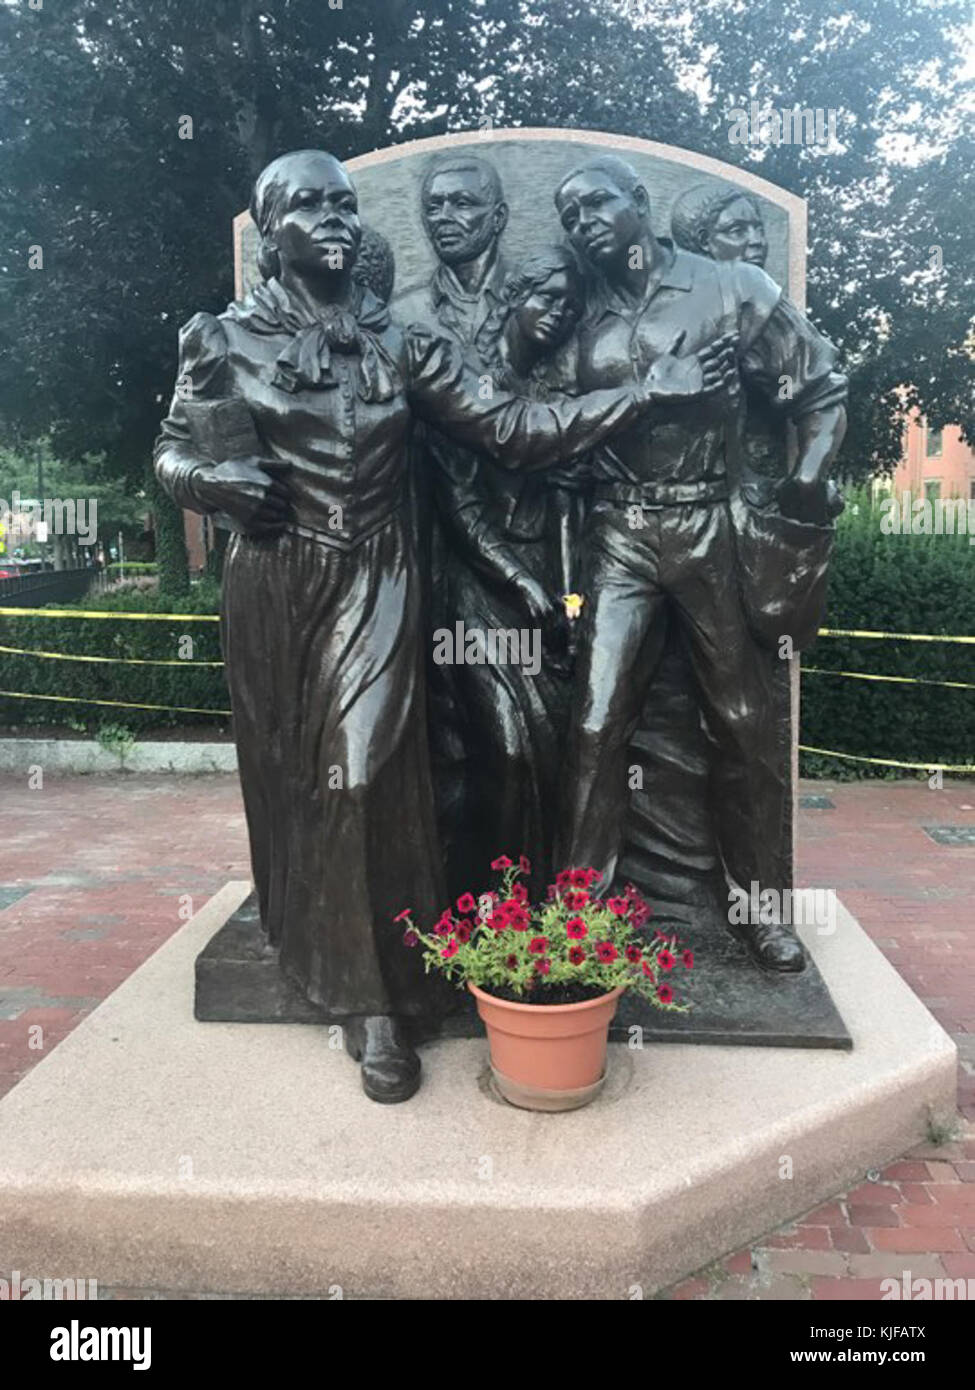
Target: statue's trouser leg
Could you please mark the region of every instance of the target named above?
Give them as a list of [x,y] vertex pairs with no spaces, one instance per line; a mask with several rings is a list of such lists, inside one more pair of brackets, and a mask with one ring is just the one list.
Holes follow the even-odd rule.
[[678,615],[678,623],[691,663],[708,732],[714,746],[713,789],[720,820],[717,830],[729,877],[746,888],[756,881],[763,888],[783,889],[780,847],[784,801],[788,791],[776,728],[770,656],[755,644],[745,619],[734,574],[734,549],[727,509],[719,503],[672,517],[662,554],[661,571]]
[[559,844],[556,855],[556,867],[593,867],[601,873],[603,891],[609,890],[618,861],[629,794],[627,779],[627,745],[637,721],[652,674],[662,652],[666,634],[666,597],[660,586],[656,515],[644,529],[627,530],[622,508],[596,506],[586,537],[586,598],[561,799]]
[[589,619],[583,635],[563,794],[560,864],[591,866],[602,872],[604,888],[610,883],[618,860],[627,798],[626,747],[662,647],[665,629],[663,608],[669,597],[675,605],[716,753],[721,805],[737,810],[722,839],[730,873],[767,885],[774,874],[784,786],[777,769],[766,678],[745,625],[734,579],[734,556],[726,509],[722,504],[668,507],[648,514],[643,527],[628,529],[622,508],[607,508],[595,513],[589,534]]

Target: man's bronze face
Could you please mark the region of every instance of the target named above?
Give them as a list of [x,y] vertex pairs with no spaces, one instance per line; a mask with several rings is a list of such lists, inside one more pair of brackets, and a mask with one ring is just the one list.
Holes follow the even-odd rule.
[[431,180],[424,198],[422,213],[427,233],[439,258],[448,265],[461,264],[475,259],[485,251],[500,234],[506,222],[507,210],[504,202],[495,202],[476,170],[460,170],[437,173]]
[[291,267],[300,274],[319,275],[350,269],[355,261],[361,238],[361,227],[355,190],[340,164],[327,155],[311,155],[296,161],[288,171],[287,183],[272,230],[272,238],[283,264]]
[[719,261],[740,260],[763,267],[768,253],[768,244],[763,222],[755,205],[747,197],[739,197],[722,209],[709,231],[702,239],[703,253]]
[[514,311],[518,330],[525,339],[543,350],[552,349],[562,343],[576,323],[581,309],[576,293],[565,270],[557,270],[531,292],[527,299]]
[[630,248],[639,244],[645,234],[649,208],[645,191],[640,185],[630,193],[623,191],[601,170],[583,170],[567,181],[557,193],[556,204],[563,227],[575,249],[593,265],[602,266],[624,259]]

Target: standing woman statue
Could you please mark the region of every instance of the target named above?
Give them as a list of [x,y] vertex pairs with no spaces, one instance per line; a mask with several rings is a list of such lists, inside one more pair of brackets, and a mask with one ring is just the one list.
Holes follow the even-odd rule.
[[[526,854],[532,865],[532,888],[539,892],[553,877],[552,853],[557,785],[569,700],[569,629],[562,598],[573,590],[574,545],[581,523],[582,487],[567,470],[517,474],[490,459],[448,446],[439,452],[438,500],[447,546],[444,580],[446,614],[450,624],[462,619],[467,629],[518,630],[528,622],[542,637],[539,665],[518,663],[459,666],[452,674],[466,756],[468,816],[456,837],[449,866],[451,882],[481,892],[490,861],[497,853]],[[565,248],[550,248],[531,255],[503,280],[499,301],[478,333],[479,358],[490,372],[495,387],[541,402],[577,389],[573,333],[584,303],[584,283],[574,258]]]
[[[449,343],[421,329],[399,330],[370,289],[352,277],[361,236],[355,189],[341,163],[325,152],[303,151],[276,158],[256,181],[250,210],[262,239],[260,263],[265,283],[219,316],[198,313],[181,331],[178,387],[155,450],[159,481],[181,507],[229,516],[238,531],[228,548],[223,578],[222,638],[256,889],[263,929],[280,951],[280,966],[330,1021],[343,1021],[348,1050],[360,1062],[365,1094],[381,1102],[404,1101],[416,1091],[421,1073],[409,1023],[427,1023],[439,1011],[417,953],[403,949],[393,916],[408,904],[422,917],[439,905],[440,867],[426,742],[417,567],[405,503],[407,443],[413,411],[459,439],[516,467],[537,468],[568,460],[617,427],[639,418],[658,396],[693,396],[719,389],[728,369],[724,347],[666,364],[644,382],[544,406],[499,393],[482,401],[478,381]],[[208,406],[232,407],[233,428],[220,431]]]

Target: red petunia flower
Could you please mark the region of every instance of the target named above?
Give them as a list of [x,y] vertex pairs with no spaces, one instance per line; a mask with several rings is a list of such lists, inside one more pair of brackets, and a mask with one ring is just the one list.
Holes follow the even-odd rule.
[[682,962],[687,969],[692,969],[694,964],[694,955],[692,950],[688,949],[683,952],[682,958]]
[[495,870],[505,870],[512,867],[512,861],[507,855],[501,855],[491,862],[490,867]]
[[519,857],[519,871],[523,874],[531,874],[531,864],[529,859],[523,853]]
[[587,889],[590,885],[589,871],[583,868],[577,868],[569,870],[569,880],[572,887],[583,889]]
[[441,921],[433,927],[433,934],[439,937],[444,938],[450,937],[453,933],[453,928],[451,924]]
[[509,954],[505,959],[505,966],[510,970],[515,970],[518,966],[518,960],[517,956],[513,954]]
[[543,955],[548,947],[548,938],[541,936],[532,939],[529,944],[529,951],[534,954]]
[[528,889],[522,884],[516,883],[512,887],[512,898],[520,904],[525,905],[528,901]]
[[579,946],[574,946],[569,949],[568,956],[570,963],[577,966],[583,964],[586,958],[586,952]]
[[412,912],[412,908],[405,908],[393,918],[394,922],[398,922],[409,919]]
[[448,959],[454,956],[459,951],[459,945],[457,941],[451,941],[446,947],[442,949],[440,953],[443,959]]
[[652,982],[655,980],[655,975],[648,961],[644,960],[642,962],[642,969],[645,976]]
[[462,944],[470,942],[472,931],[471,925],[467,922],[462,922],[457,925],[455,932],[455,940]]
[[625,915],[629,908],[629,904],[626,898],[622,897],[610,897],[607,901],[607,905],[612,912],[617,916],[621,916]]
[[477,905],[474,896],[469,892],[464,892],[457,900],[457,908],[460,913],[470,913],[475,911]]
[[542,958],[535,962],[535,971],[539,974],[544,975],[550,973],[550,961],[546,958]]
[[504,904],[506,910],[505,915],[507,923],[512,929],[519,931],[527,930],[529,923],[529,915],[525,908],[517,903]]
[[496,931],[499,932],[507,928],[509,924],[506,914],[496,910],[489,915],[486,920],[486,925]]
[[657,963],[660,969],[664,971],[670,971],[673,967],[675,963],[675,958],[668,949],[663,949],[657,957]]
[[419,938],[417,932],[411,928],[404,933],[403,940],[403,944],[408,947],[414,947],[418,944]]
[[632,963],[639,963],[642,959],[642,953],[639,947],[634,944],[630,944],[625,949],[626,959]]
[[583,890],[570,889],[563,894],[563,899],[565,906],[571,910],[578,910],[585,906],[589,901],[589,893]]
[[657,995],[660,1001],[665,1004],[672,1002],[673,996],[673,991],[669,985],[660,985],[657,990]]
[[555,886],[557,890],[563,890],[572,887],[572,875],[571,870],[563,870],[556,874]]
[[588,929],[583,919],[579,916],[569,919],[566,925],[566,932],[568,937],[575,940],[580,940],[584,938],[588,935]]
[[618,953],[614,945],[611,942],[605,941],[596,944],[595,949],[597,956],[602,963],[610,963],[617,959]]

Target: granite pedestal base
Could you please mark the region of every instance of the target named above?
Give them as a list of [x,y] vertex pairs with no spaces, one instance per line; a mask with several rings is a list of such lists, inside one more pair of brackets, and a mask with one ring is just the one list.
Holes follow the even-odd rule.
[[851,1034],[854,1050],[611,1045],[605,1089],[587,1108],[554,1116],[514,1109],[495,1097],[482,1040],[443,1040],[422,1049],[424,1084],[403,1106],[376,1106],[363,1095],[357,1069],[326,1029],[198,1022],[192,1012],[194,963],[203,946],[247,896],[247,883],[226,887],[0,1101],[0,1268],[37,1276],[96,1278],[103,1287],[172,1291],[401,1298],[630,1298],[650,1294],[817,1204],[905,1151],[954,1110],[956,1048],[847,912],[840,909],[835,934],[807,941]]

